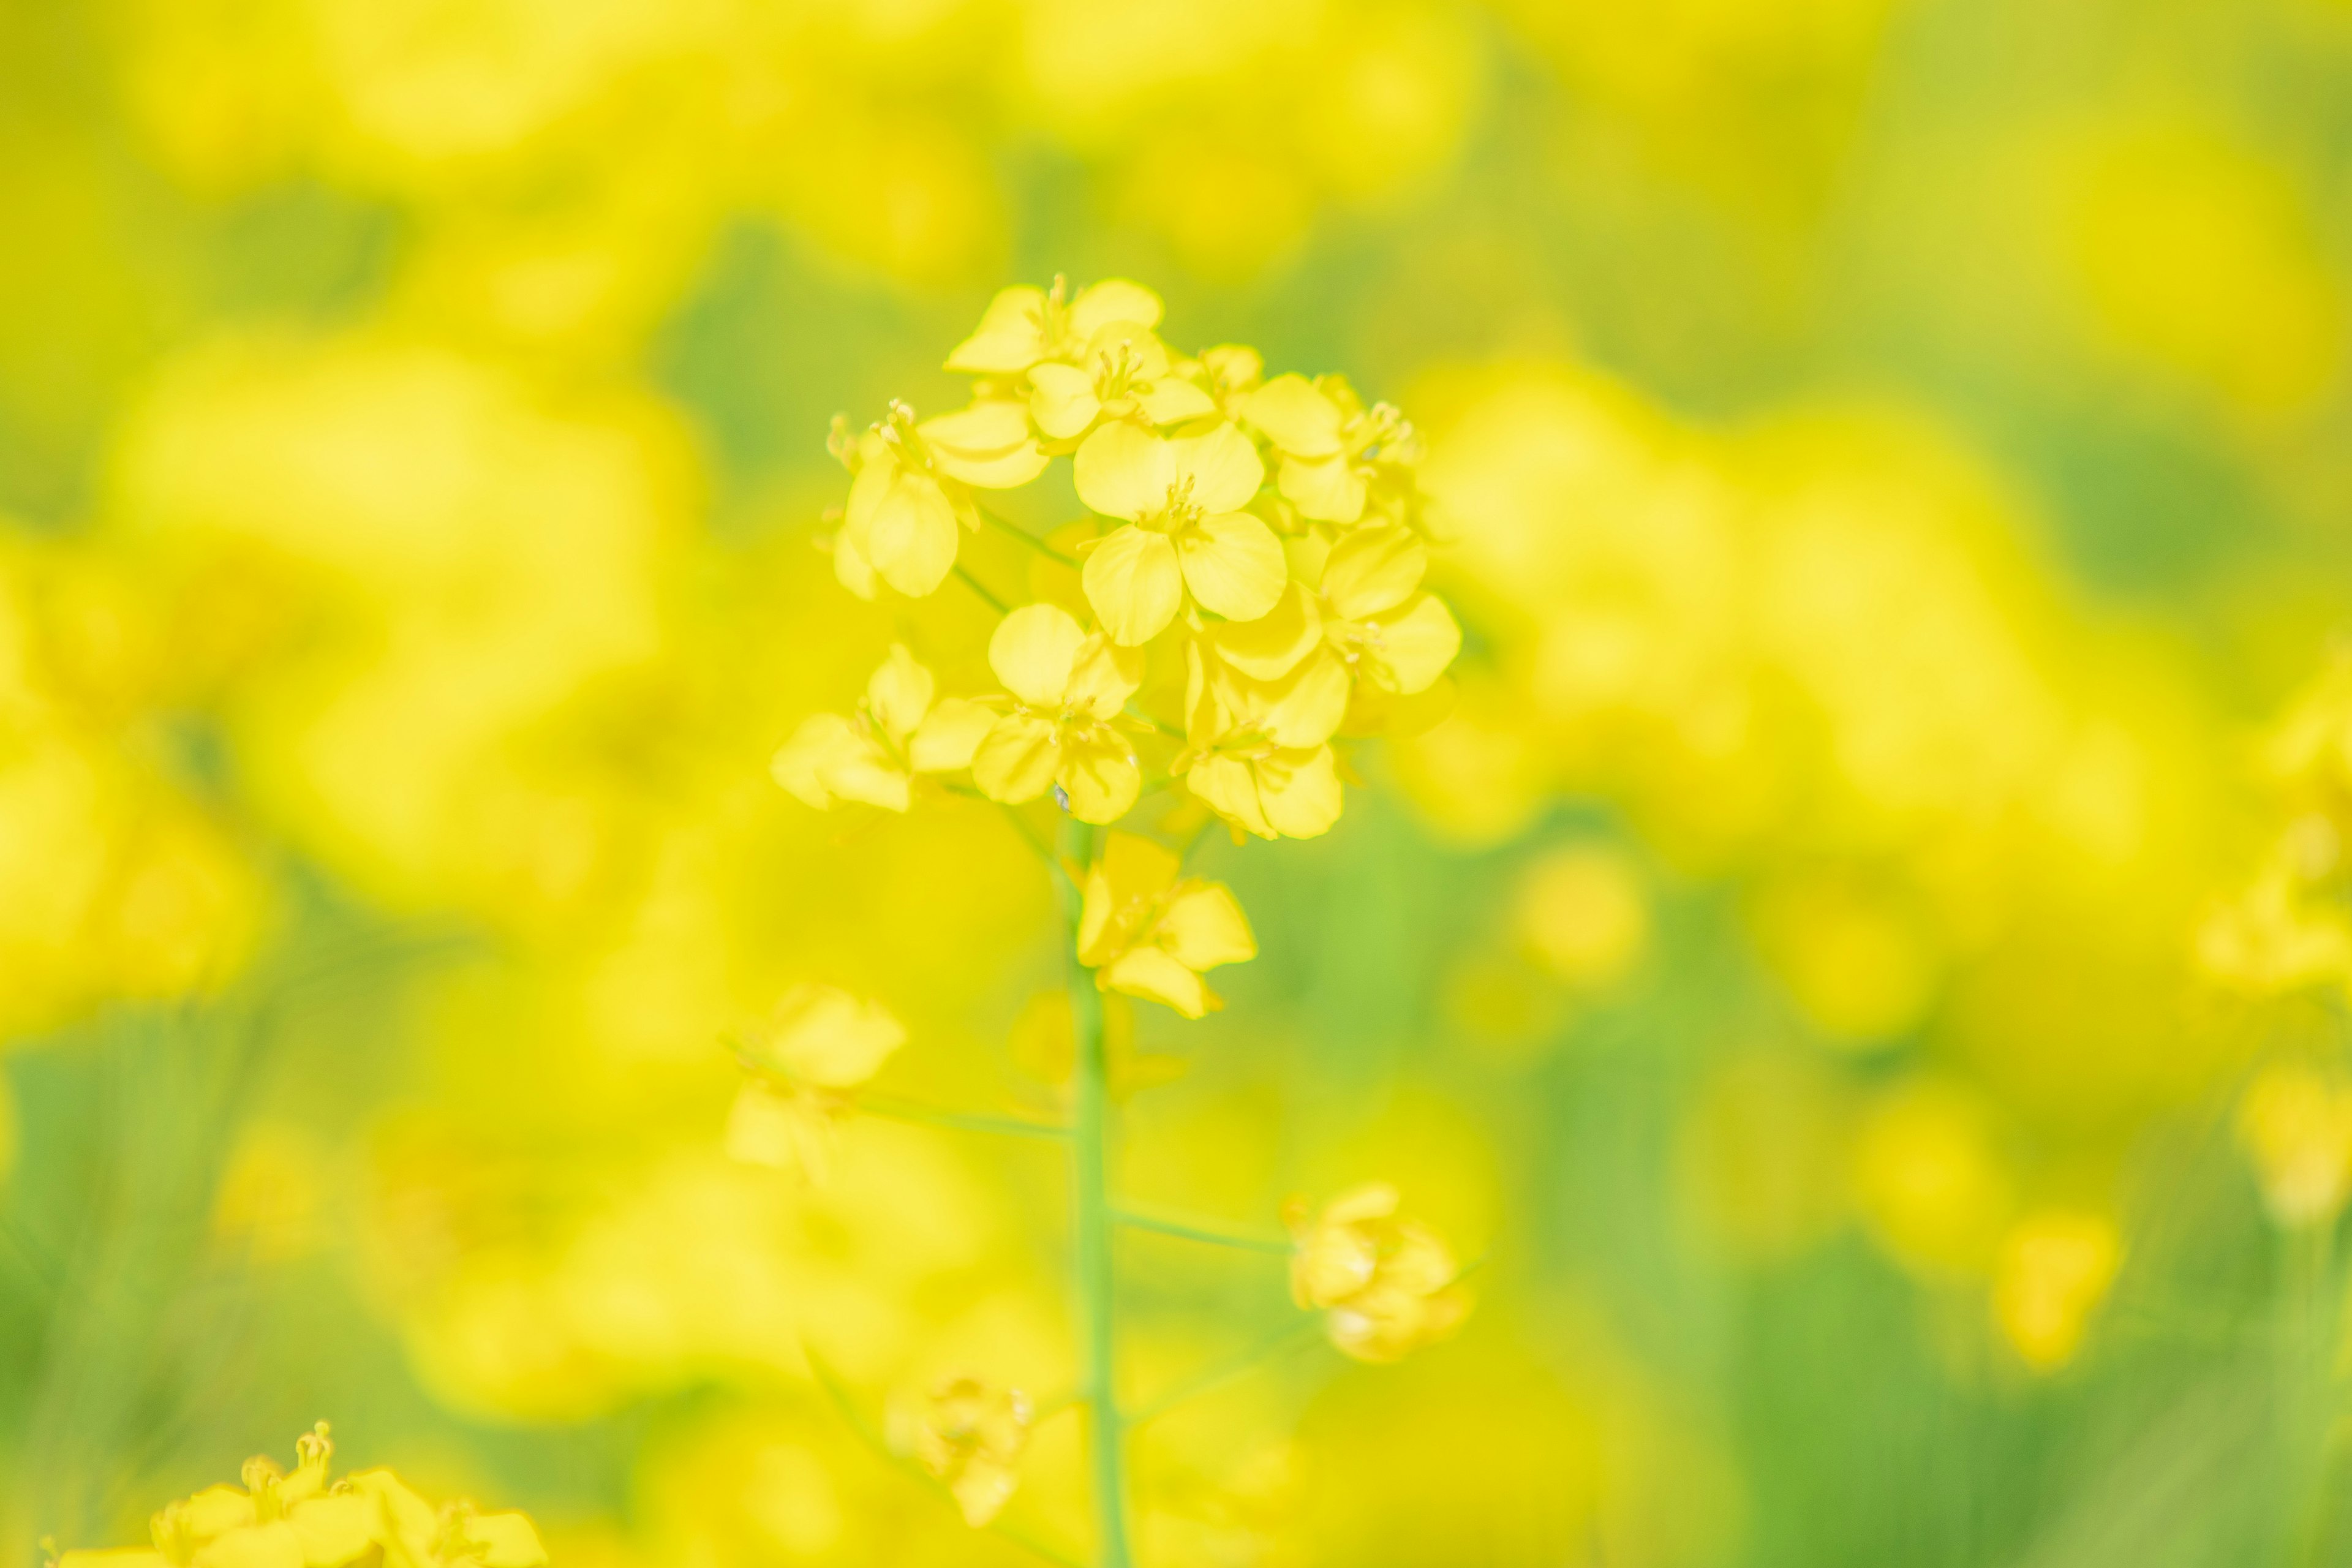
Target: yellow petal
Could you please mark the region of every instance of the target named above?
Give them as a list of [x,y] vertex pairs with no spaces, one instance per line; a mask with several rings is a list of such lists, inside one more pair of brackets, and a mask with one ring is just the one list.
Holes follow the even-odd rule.
[[1130,950],[1097,973],[1099,986],[1168,1005],[1186,1017],[1197,1019],[1220,1004],[1198,974],[1158,947],[1145,946]]
[[1426,551],[1410,530],[1394,526],[1360,529],[1343,537],[1329,552],[1319,585],[1321,594],[1336,616],[1346,620],[1363,620],[1401,605],[1418,586],[1426,570]]
[[930,706],[935,689],[934,679],[903,644],[893,644],[885,660],[869,679],[866,697],[870,712],[894,741],[901,742],[919,727]]
[[1118,714],[1143,682],[1147,668],[1146,656],[1142,648],[1120,647],[1098,633],[1088,637],[1076,658],[1065,699],[1066,706],[1104,721]]
[[926,717],[908,742],[909,761],[916,771],[927,773],[950,772],[970,766],[976,749],[997,721],[996,710],[971,700],[952,698],[941,700]]
[[1075,617],[1055,605],[1040,603],[1023,606],[1009,613],[992,634],[989,650],[990,664],[1001,682],[1025,705],[1045,708],[1059,707],[1069,686],[1073,666],[1087,637]]
[[779,1169],[792,1169],[795,1163],[794,1110],[785,1096],[757,1080],[743,1082],[731,1105],[721,1144],[729,1157],[744,1163]]
[[1305,377],[1294,374],[1277,377],[1253,391],[1242,403],[1240,416],[1290,456],[1305,458],[1330,457],[1341,452],[1342,409]]
[[835,798],[823,780],[831,763],[858,741],[854,724],[841,714],[819,713],[806,718],[772,760],[770,772],[776,783],[793,795],[816,809],[829,809]]
[[1090,339],[1102,329],[1115,322],[1129,322],[1145,329],[1156,328],[1163,314],[1163,303],[1151,289],[1126,279],[1104,279],[1078,292],[1070,308],[1069,323],[1072,333],[1083,341]]
[[276,1520],[268,1523],[236,1528],[216,1537],[196,1552],[192,1560],[191,1568],[303,1568],[302,1539],[289,1521]]
[[[1108,636],[1118,643],[1133,646],[1147,642],[1168,626],[1181,606],[1184,579],[1175,546],[1166,535],[1130,524],[1109,534],[1088,554],[1081,575],[1085,594]],[[1088,439],[1095,441],[1108,430],[1133,428],[1115,424]]]
[[1289,583],[1274,608],[1255,620],[1225,622],[1212,626],[1202,635],[1222,662],[1253,679],[1272,680],[1289,674],[1321,640],[1322,620],[1314,598],[1297,583]]
[[1254,720],[1277,745],[1288,749],[1312,748],[1325,743],[1346,719],[1351,690],[1347,666],[1339,656],[1326,647],[1282,680],[1252,689],[1244,705]]
[[1171,901],[1154,933],[1159,943],[1186,967],[1201,972],[1222,964],[1247,961],[1257,956],[1257,944],[1243,910],[1230,890],[1221,884],[1196,879],[1181,887]]
[[804,984],[793,987],[779,1001],[750,1046],[754,1058],[800,1082],[827,1088],[848,1088],[867,1080],[907,1039],[906,1029],[887,1008],[832,985]]
[[1139,793],[1140,773],[1130,749],[1107,731],[1104,737],[1064,746],[1056,780],[1067,800],[1069,814],[1082,821],[1100,825],[1116,821],[1132,806]]
[[508,1512],[472,1515],[464,1521],[464,1531],[483,1568],[537,1568],[547,1562],[547,1552],[533,1524],[522,1512]]
[[1093,377],[1076,367],[1048,362],[1033,367],[1030,376],[1031,386],[1030,411],[1039,429],[1055,440],[1070,440],[1087,431],[1103,406],[1096,395]]
[[1181,860],[1174,852],[1141,836],[1115,832],[1107,835],[1100,857],[1089,869],[1084,889],[1078,939],[1079,962],[1097,968],[1132,944],[1139,934],[1142,921],[1158,895],[1175,884]]
[[1248,763],[1238,759],[1213,754],[1199,759],[1186,775],[1189,790],[1228,821],[1264,839],[1277,837],[1259,801],[1255,774]]
[[1257,762],[1258,798],[1269,824],[1278,834],[1294,838],[1316,837],[1328,831],[1343,813],[1344,793],[1337,773],[1335,755],[1327,744],[1306,752],[1285,751]]
[[943,447],[933,448],[933,460],[939,470],[951,478],[979,488],[999,489],[1018,488],[1032,481],[1049,466],[1051,459],[1033,437],[1015,447],[998,452],[977,454],[958,453]]
[[821,761],[818,775],[823,787],[837,799],[854,801],[898,813],[905,813],[911,804],[910,778],[901,766],[868,735],[855,732],[849,742]]
[[1278,540],[1262,521],[1246,512],[1226,512],[1205,517],[1175,538],[1184,584],[1201,605],[1230,620],[1248,622],[1268,614],[1281,599],[1288,568]]
[[1003,398],[982,398],[960,410],[925,419],[916,430],[927,447],[947,447],[962,454],[982,455],[1001,452],[1032,439],[1026,410],[1022,402]]
[[1362,514],[1367,490],[1361,475],[1343,455],[1316,459],[1286,458],[1281,466],[1278,481],[1280,493],[1297,506],[1301,515],[1314,521],[1348,523],[1356,521]]
[[837,581],[857,598],[872,603],[877,594],[877,575],[854,534],[845,526],[834,536],[830,551]]
[[1042,327],[1047,307],[1044,290],[1032,287],[1014,287],[1001,291],[992,299],[974,333],[952,351],[944,364],[949,371],[977,374],[1013,374],[1028,368],[1045,353]]
[[954,563],[958,546],[956,511],[936,479],[900,466],[884,498],[877,503],[857,543],[884,579],[896,590],[911,597],[921,597],[936,590]]
[[1217,406],[1208,394],[1194,384],[1173,376],[1164,376],[1152,382],[1141,394],[1139,402],[1146,417],[1154,425],[1166,426],[1215,415]]
[[1228,513],[1248,502],[1263,486],[1265,469],[1255,446],[1234,424],[1223,421],[1202,435],[1174,437],[1168,442],[1175,469],[1174,479],[1192,481],[1189,498],[1192,505],[1208,513]]
[[1365,649],[1365,661],[1374,666],[1381,683],[1402,695],[1414,695],[1431,688],[1460,651],[1461,631],[1446,605],[1433,595],[1423,595],[1409,604],[1402,613],[1377,623],[1378,640]]
[[288,1517],[299,1538],[306,1568],[341,1568],[369,1552],[373,1545],[373,1528],[378,1510],[370,1500],[354,1493],[341,1492],[310,1499],[293,1507]]
[[1125,421],[1114,421],[1097,429],[1080,445],[1074,460],[1073,480],[1080,499],[1093,510],[1107,516],[1130,521],[1154,517],[1166,509],[1178,473],[1174,444]]
[[974,783],[990,798],[1013,805],[1038,797],[1052,784],[1058,764],[1057,730],[1052,722],[1033,714],[1014,713],[999,720],[980,744],[971,762]]

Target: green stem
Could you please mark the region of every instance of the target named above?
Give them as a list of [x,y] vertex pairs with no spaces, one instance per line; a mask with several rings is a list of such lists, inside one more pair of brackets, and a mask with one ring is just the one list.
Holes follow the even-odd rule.
[[1025,529],[985,507],[978,507],[979,514],[992,525],[1009,534],[1036,552],[1074,569],[1080,565],[1078,561],[1035,536]]
[[[1076,956],[1082,897],[1065,879],[1059,889],[1066,923],[1067,980],[1076,1044],[1072,1126],[1076,1285],[1079,1337],[1079,1387],[1091,1421],[1089,1473],[1099,1542],[1097,1568],[1130,1568],[1124,1465],[1124,1424],[1117,1402],[1112,1245],[1113,1223],[1108,1184],[1108,1110],[1107,1050],[1102,1000],[1092,972]],[[1064,825],[1064,854],[1072,864],[1085,867],[1092,858],[1093,829],[1073,819]]]
[[955,575],[1000,615],[1010,614],[1008,604],[984,584],[959,561],[951,567]]
[[1232,1233],[1122,1209],[1113,1211],[1114,1222],[1122,1226],[1207,1245],[1272,1255],[1287,1256],[1295,1250],[1295,1244],[1287,1239]]
[[946,1110],[886,1096],[862,1095],[855,1101],[859,1111],[877,1117],[951,1130],[1025,1138],[1061,1141],[1069,1137],[1069,1130],[1060,1125],[1019,1118]]
[[1129,1415],[1129,1427],[1139,1426],[1168,1411],[1254,1371],[1286,1352],[1305,1345],[1322,1332],[1325,1323],[1319,1311],[1297,1321],[1246,1351],[1191,1378]]

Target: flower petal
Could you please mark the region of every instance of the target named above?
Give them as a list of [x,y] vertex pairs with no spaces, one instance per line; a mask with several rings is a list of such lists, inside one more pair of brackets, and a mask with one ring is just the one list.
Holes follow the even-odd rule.
[[1260,804],[1255,773],[1247,761],[1213,753],[1197,761],[1186,775],[1189,789],[1227,821],[1257,837],[1269,839],[1278,837]]
[[1157,942],[1186,967],[1197,971],[1255,958],[1259,951],[1246,917],[1229,889],[1218,883],[1194,879],[1181,886],[1155,930]]
[[991,798],[1013,805],[1038,797],[1053,784],[1058,763],[1058,736],[1055,723],[1033,714],[1016,713],[999,719],[981,742],[971,760],[975,784]]
[[1287,748],[1309,748],[1324,744],[1345,721],[1351,691],[1347,664],[1327,647],[1282,680],[1248,692],[1243,704],[1276,745]]
[[1433,686],[1461,649],[1461,630],[1447,606],[1433,595],[1421,595],[1400,613],[1377,622],[1378,638],[1364,653],[1364,662],[1372,668],[1381,684],[1402,695],[1414,695]]
[[1045,353],[1042,327],[1047,308],[1045,291],[1032,286],[1004,289],[992,299],[974,333],[953,350],[944,364],[951,372],[980,374],[1013,374],[1028,368]]
[[1102,405],[1096,395],[1093,377],[1074,366],[1055,363],[1037,363],[1030,372],[1031,392],[1029,409],[1039,430],[1055,440],[1069,440],[1086,432],[1101,412]]
[[1132,521],[1156,516],[1166,509],[1177,471],[1173,444],[1123,420],[1105,425],[1094,431],[1078,448],[1074,460],[1074,483],[1082,500],[1095,511],[1112,517]]
[[1166,1004],[1186,1017],[1197,1019],[1221,1005],[1198,974],[1160,949],[1149,946],[1130,950],[1097,973],[1100,987]]
[[1274,608],[1261,617],[1247,621],[1230,621],[1209,627],[1202,636],[1220,661],[1244,675],[1261,680],[1272,680],[1288,674],[1321,642],[1322,620],[1314,598],[1299,584],[1288,584]]
[[1076,657],[1087,637],[1076,618],[1055,605],[1039,603],[1019,607],[1006,616],[990,637],[989,661],[999,680],[1023,702],[1032,707],[1056,708],[1063,702]]
[[1140,791],[1140,771],[1129,748],[1112,732],[1106,731],[1103,736],[1064,746],[1056,780],[1067,799],[1069,812],[1079,820],[1098,825],[1115,822],[1133,805]]
[[1337,773],[1335,755],[1327,744],[1307,752],[1284,751],[1256,763],[1259,799],[1270,826],[1282,836],[1297,838],[1316,837],[1328,831],[1343,813],[1344,793]]
[[829,809],[835,798],[824,781],[828,763],[856,741],[856,728],[850,720],[837,713],[818,713],[806,718],[770,762],[771,777],[788,793],[816,809]]
[[1222,422],[1202,435],[1176,437],[1169,441],[1176,479],[1191,479],[1190,500],[1204,513],[1227,513],[1244,505],[1255,495],[1265,481],[1265,468],[1255,446],[1232,422]]
[[1114,322],[1129,322],[1147,330],[1157,326],[1165,309],[1158,295],[1148,288],[1126,279],[1104,279],[1081,290],[1071,304],[1068,323],[1073,333],[1082,341],[1090,339],[1102,328]]
[[1208,394],[1194,384],[1171,375],[1159,378],[1141,392],[1139,401],[1145,416],[1157,426],[1166,426],[1215,415],[1217,406]]
[[1099,632],[1089,637],[1077,657],[1065,698],[1066,707],[1088,713],[1100,721],[1117,715],[1142,684],[1148,668],[1144,649],[1114,644]]
[[1336,403],[1300,374],[1292,374],[1274,378],[1247,395],[1240,406],[1240,416],[1261,432],[1286,455],[1302,458],[1335,456],[1342,450],[1343,412]]
[[982,703],[965,698],[942,699],[927,715],[908,743],[909,761],[916,772],[944,773],[970,767],[976,750],[999,718],[995,710]]
[[[1134,647],[1148,641],[1171,622],[1181,605],[1184,579],[1175,546],[1166,535],[1129,524],[1105,537],[1087,557],[1081,576],[1085,594],[1108,636],[1115,641]],[[1133,428],[1123,425],[1106,426],[1105,430]]]
[[1263,521],[1248,512],[1227,512],[1206,517],[1176,537],[1184,584],[1202,605],[1233,621],[1252,621],[1269,613],[1280,600],[1288,570],[1279,542]]
[[1342,455],[1315,459],[1286,458],[1281,466],[1278,480],[1280,493],[1297,506],[1301,515],[1316,521],[1355,522],[1362,514],[1367,490],[1361,473]]
[[869,524],[859,542],[864,552],[890,586],[911,597],[922,597],[936,590],[954,563],[958,545],[956,512],[938,482],[930,477],[901,467],[872,515]]
[[936,684],[930,672],[919,663],[903,644],[893,644],[886,659],[868,680],[866,698],[869,710],[894,742],[901,742],[919,727],[930,706]]
[[1347,620],[1362,620],[1400,605],[1414,592],[1427,569],[1426,551],[1409,529],[1393,526],[1359,529],[1344,537],[1331,549],[1318,587],[1336,616]]

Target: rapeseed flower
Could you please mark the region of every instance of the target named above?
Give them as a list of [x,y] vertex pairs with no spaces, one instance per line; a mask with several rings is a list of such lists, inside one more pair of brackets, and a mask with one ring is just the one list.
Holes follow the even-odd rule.
[[1148,331],[1157,326],[1164,310],[1160,298],[1150,289],[1126,280],[1106,279],[1082,289],[1066,301],[1066,283],[1057,276],[1049,289],[1020,285],[1002,290],[991,300],[976,331],[948,355],[944,367],[950,371],[994,377],[1019,376],[1045,361],[1078,362],[1083,350],[1105,329],[1120,323]]
[[1133,805],[1140,790],[1140,765],[1119,720],[1123,708],[1143,681],[1142,654],[1084,630],[1070,614],[1050,604],[1035,604],[1014,610],[1000,623],[990,639],[989,662],[1012,696],[1010,710],[997,718],[970,759],[975,784],[988,797],[1013,805],[1031,800],[1054,788],[1073,816],[1093,824],[1115,821]]
[[1176,373],[1174,358],[1146,325],[1117,321],[1097,331],[1076,364],[1047,361],[1030,367],[1029,413],[1038,430],[1056,443],[1074,443],[1108,420],[1123,420],[1155,428],[1216,415],[1219,405],[1198,385]]
[[907,1040],[905,1026],[878,1003],[864,1002],[835,987],[809,984],[794,987],[779,1001],[767,1022],[735,1043],[736,1053],[747,1074],[730,1114],[726,1136],[727,1151],[740,1161],[782,1168],[797,1168],[818,1184],[829,1178],[836,1123],[847,1112],[856,1089],[868,1081]]
[[1239,417],[1270,441],[1280,456],[1276,483],[1279,493],[1310,521],[1351,526],[1366,517],[1368,505],[1376,518],[1408,523],[1419,517],[1412,472],[1422,450],[1414,431],[1394,406],[1380,403],[1367,408],[1342,377],[1325,377],[1314,382],[1292,373],[1264,383],[1243,401]]
[[823,810],[844,799],[902,813],[908,809],[916,777],[969,768],[975,750],[998,716],[983,704],[964,699],[936,699],[936,679],[903,645],[895,645],[870,679],[856,715],[816,714],[805,720],[772,762],[771,773],[784,789],[809,805]]
[[1076,455],[1075,477],[1079,497],[1094,510],[1125,524],[1088,545],[1082,578],[1086,595],[1112,639],[1127,647],[1146,643],[1171,624],[1187,599],[1230,621],[1252,621],[1268,613],[1280,598],[1288,571],[1280,543],[1263,520],[1241,510],[1256,495],[1264,480],[1264,466],[1253,444],[1233,424],[1221,422],[1202,433],[1167,438],[1124,422],[1102,426],[1087,437]]
[[1452,1335],[1465,1320],[1473,1303],[1450,1249],[1435,1232],[1416,1221],[1399,1217],[1400,1194],[1388,1184],[1373,1182],[1337,1196],[1317,1215],[1304,1200],[1293,1200],[1285,1212],[1295,1242],[1290,1273],[1293,1297],[1300,1307],[1327,1312],[1327,1331],[1334,1346],[1357,1360],[1386,1363]]
[[1002,1510],[1019,1483],[1018,1467],[1027,1443],[1034,1411],[1029,1398],[1018,1389],[998,1388],[971,1376],[946,1379],[933,1391],[913,1429],[913,1454],[925,1469],[947,1486],[966,1522],[975,1528],[985,1525]]
[[2302,1061],[2280,1061],[2264,1068],[2248,1086],[2241,1100],[2236,1124],[2238,1140],[2251,1160],[2266,1211],[2281,1227],[2298,1228],[2332,1223],[2352,1194],[2352,1085],[2344,1076]]
[[1991,1300],[1995,1321],[2024,1363],[2036,1372],[2052,1372],[2074,1359],[2091,1317],[2109,1289],[2122,1259],[2122,1246],[2113,1221],[2102,1214],[2054,1208],[2036,1211],[2021,1218],[2002,1241],[1995,1267]]
[[964,409],[919,423],[904,403],[893,403],[887,417],[853,441],[838,421],[831,446],[854,476],[842,526],[833,546],[836,575],[854,594],[871,599],[877,576],[901,594],[919,598],[935,591],[955,564],[959,528],[977,531],[981,520],[973,489],[1014,489],[1037,478],[1050,461],[1030,429],[1025,405],[1016,401],[983,398]]
[[1202,879],[1181,877],[1181,862],[1177,854],[1143,837],[1114,831],[1085,879],[1077,940],[1078,961],[1095,972],[1097,987],[1163,1003],[1188,1018],[1198,1018],[1223,1005],[1201,978],[1209,968],[1255,958],[1257,946],[1245,917],[1228,888]]
[[1221,652],[1204,637],[1189,649],[1187,745],[1171,765],[1193,794],[1235,828],[1263,837],[1313,837],[1328,831],[1342,813],[1343,791],[1329,736],[1344,713],[1348,689],[1343,668],[1333,663],[1307,662],[1276,680],[1254,679],[1232,662],[1236,650],[1229,644]]

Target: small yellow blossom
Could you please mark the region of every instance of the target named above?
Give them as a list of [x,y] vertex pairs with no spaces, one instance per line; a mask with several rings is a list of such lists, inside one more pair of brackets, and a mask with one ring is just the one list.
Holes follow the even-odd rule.
[[725,1142],[730,1155],[748,1163],[803,1171],[813,1182],[823,1183],[830,1174],[835,1125],[850,1106],[853,1090],[869,1081],[908,1037],[903,1025],[878,1003],[864,1002],[835,987],[808,983],[795,987],[782,998],[763,1026],[737,1043],[737,1055],[748,1072],[730,1115]]
[[1050,460],[1036,441],[1023,403],[990,398],[918,424],[907,405],[893,403],[887,419],[853,441],[838,420],[832,446],[854,477],[843,524],[833,547],[836,575],[852,592],[871,599],[877,576],[900,593],[916,598],[934,592],[955,564],[959,527],[976,531],[981,521],[972,489],[1011,489],[1035,479]]
[[772,762],[771,773],[780,785],[810,805],[824,810],[840,800],[857,801],[898,813],[908,809],[916,775],[950,772],[970,766],[975,750],[998,716],[980,702],[952,698],[935,700],[935,678],[901,645],[895,645],[871,678],[856,715],[816,714],[805,720]]
[[1055,442],[1075,442],[1106,421],[1121,419],[1157,428],[1216,414],[1219,409],[1207,392],[1176,374],[1173,357],[1147,327],[1118,321],[1097,331],[1076,364],[1043,362],[1031,367],[1029,412],[1039,431]]
[[386,1568],[538,1568],[548,1560],[534,1526],[522,1513],[478,1513],[463,1502],[435,1509],[386,1469],[365,1470],[331,1486],[327,1478],[332,1446],[324,1422],[297,1440],[298,1466],[290,1475],[262,1456],[246,1462],[239,1485],[216,1485],[168,1505],[152,1517],[152,1548],[66,1552],[56,1568],[342,1568],[346,1564],[380,1562]]
[[1181,877],[1181,859],[1174,852],[1134,835],[1112,833],[1085,881],[1077,944],[1079,962],[1095,971],[1098,987],[1166,1004],[1188,1018],[1198,1018],[1223,1005],[1201,978],[1205,970],[1254,958],[1257,948],[1246,919],[1228,888],[1204,879]]
[[1119,647],[1098,633],[1088,635],[1068,613],[1050,604],[1036,604],[1014,610],[999,624],[990,642],[990,664],[1013,697],[1011,710],[996,720],[970,760],[976,785],[992,799],[1015,804],[1034,799],[1051,787],[1058,791],[1071,815],[1093,824],[1115,821],[1132,805],[1140,790],[1140,770],[1131,743],[1118,721],[1126,703],[1143,681],[1141,652]]
[[2018,1221],[2004,1238],[1996,1262],[1991,1300],[1995,1321],[2022,1361],[2035,1372],[2052,1372],[2070,1363],[2079,1349],[2089,1319],[2107,1293],[2122,1259],[2122,1246],[2113,1221],[2102,1214],[2054,1208],[2033,1211]]
[[1249,650],[1227,642],[1221,650],[1204,637],[1189,649],[1187,746],[1171,766],[1192,793],[1234,827],[1265,837],[1315,837],[1328,830],[1340,816],[1344,801],[1336,757],[1327,742],[1345,710],[1347,686],[1344,670],[1335,663],[1308,662],[1277,680],[1254,680],[1245,671]]
[[1241,510],[1264,483],[1264,466],[1253,444],[1234,425],[1222,422],[1201,434],[1165,438],[1123,421],[1097,428],[1076,453],[1075,479],[1079,496],[1093,510],[1125,523],[1090,545],[1082,576],[1086,595],[1112,639],[1130,647],[1150,640],[1173,620],[1186,597],[1227,620],[1253,621],[1271,610],[1281,596],[1288,570],[1279,542],[1263,521]]
[[1241,406],[1241,419],[1270,440],[1281,456],[1276,489],[1307,520],[1347,525],[1365,518],[1368,507],[1398,521],[1412,521],[1411,469],[1420,459],[1420,447],[1412,428],[1391,405],[1379,404],[1366,409],[1342,377],[1326,377],[1316,383],[1293,373],[1268,381],[1249,395]]
[[1245,401],[1264,382],[1264,362],[1257,351],[1244,345],[1225,344],[1202,351],[1192,372],[1222,414],[1230,418],[1237,418]]
[[1107,279],[1085,289],[1066,302],[1066,282],[1057,277],[1049,290],[1024,285],[1001,290],[987,308],[975,332],[950,353],[943,367],[950,371],[986,376],[1017,376],[1047,361],[1075,362],[1100,331],[1123,323],[1148,331],[1158,326],[1164,308],[1157,295],[1143,286],[1121,279]]
[[957,1377],[942,1382],[933,1392],[911,1437],[914,1455],[926,1469],[946,1485],[969,1526],[984,1526],[1001,1510],[1017,1486],[1019,1463],[1027,1443],[1034,1409],[1026,1394],[1016,1389],[999,1389],[972,1377]]
[[1394,1187],[1376,1182],[1342,1193],[1316,1215],[1303,1200],[1293,1200],[1285,1212],[1295,1243],[1291,1271],[1292,1295],[1300,1307],[1328,1312],[1327,1330],[1334,1346],[1358,1360],[1386,1363],[1453,1335],[1473,1306],[1452,1253],[1441,1237],[1420,1222],[1398,1217],[1401,1199]]
[[2280,1061],[2264,1068],[2249,1085],[2242,1100],[2236,1124],[2237,1137],[2252,1161],[2265,1206],[2276,1224],[2291,1228],[2331,1223],[2352,1191],[2352,1085],[2342,1075],[2300,1061]]
[[1326,561],[1317,592],[1325,647],[1345,664],[1359,688],[1392,697],[1417,695],[1433,685],[1461,650],[1461,628],[1443,601],[1419,588],[1427,565],[1426,549],[1408,528],[1392,526],[1360,529],[1338,542]]

